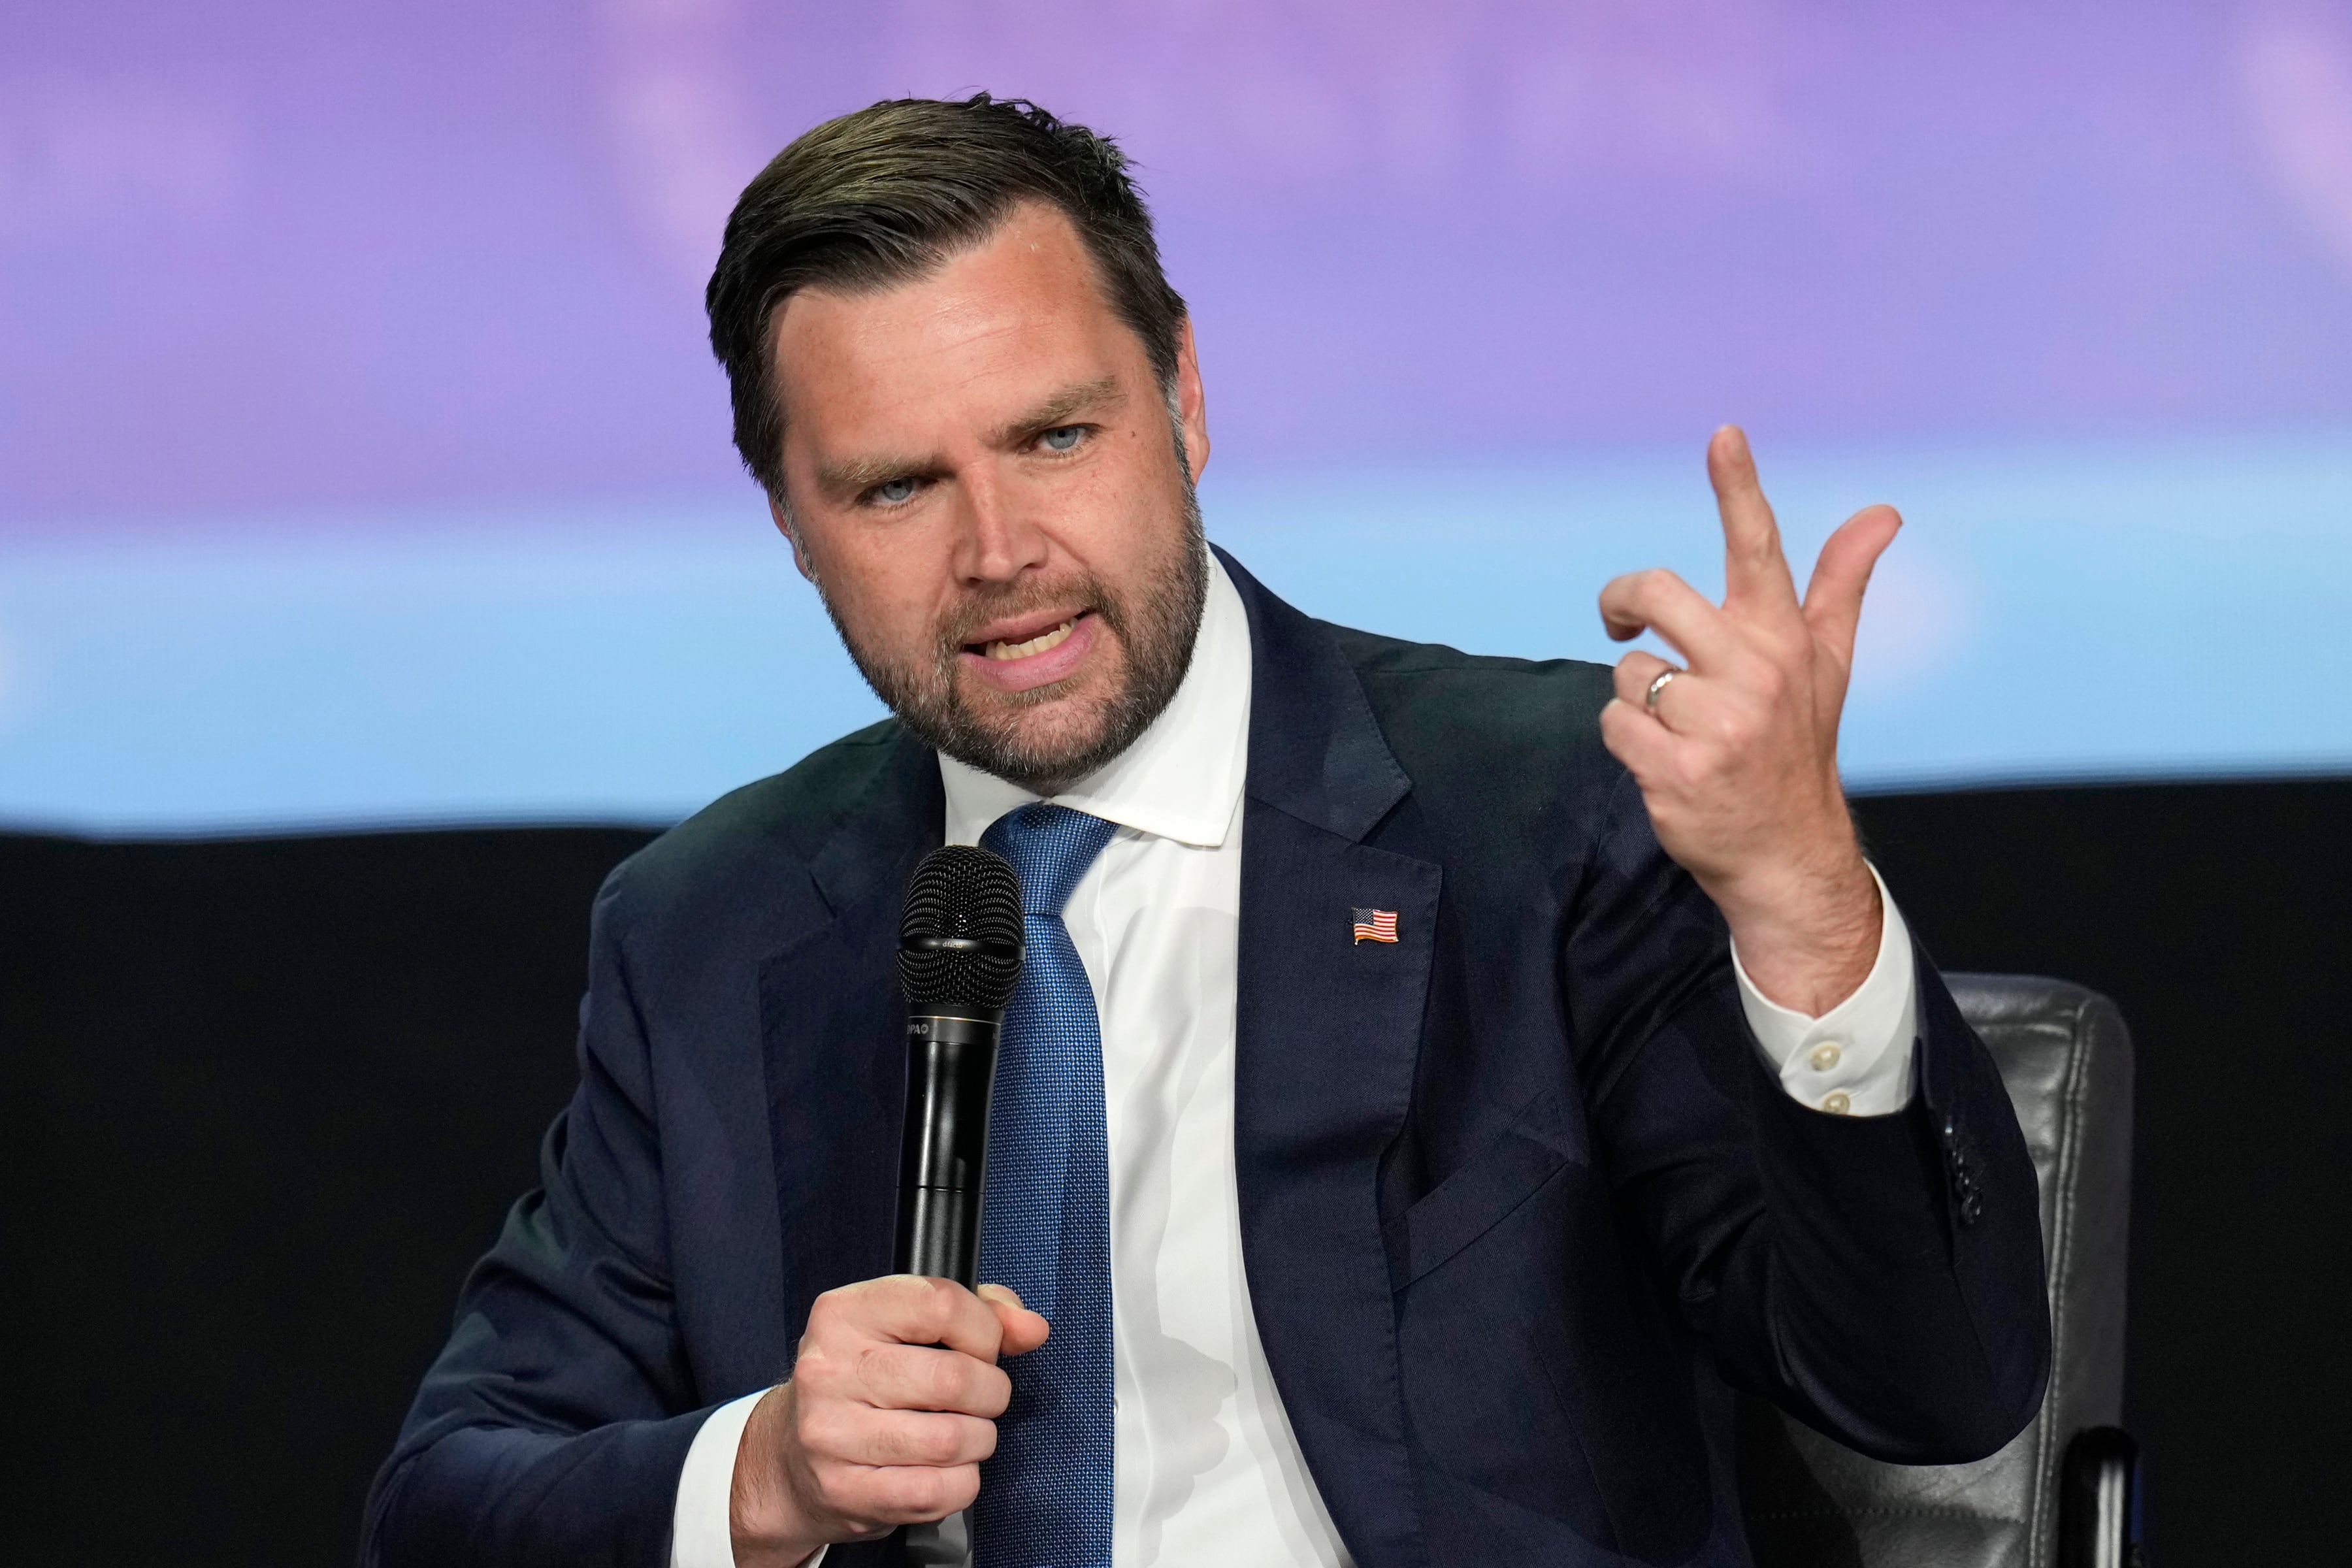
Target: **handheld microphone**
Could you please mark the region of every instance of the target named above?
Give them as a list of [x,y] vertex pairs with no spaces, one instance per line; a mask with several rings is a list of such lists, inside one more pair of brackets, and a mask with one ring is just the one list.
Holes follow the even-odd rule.
[[1003,1013],[1019,980],[1023,953],[1023,900],[1017,875],[1003,858],[975,846],[947,846],[928,854],[909,879],[899,931],[898,968],[908,1008],[908,1071],[894,1271],[952,1279],[971,1289],[976,1283],[989,1107]]

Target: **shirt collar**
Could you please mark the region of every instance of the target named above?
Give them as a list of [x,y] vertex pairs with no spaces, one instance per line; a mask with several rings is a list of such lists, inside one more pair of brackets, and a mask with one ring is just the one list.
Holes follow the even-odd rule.
[[[1187,672],[1166,709],[1123,753],[1050,800],[1143,833],[1207,848],[1222,846],[1234,820],[1244,781],[1251,682],[1251,643],[1245,606],[1220,562],[1211,553],[1202,616]],[[941,754],[938,757],[945,795],[945,842],[971,845],[1003,813],[1041,797],[1020,786]]]

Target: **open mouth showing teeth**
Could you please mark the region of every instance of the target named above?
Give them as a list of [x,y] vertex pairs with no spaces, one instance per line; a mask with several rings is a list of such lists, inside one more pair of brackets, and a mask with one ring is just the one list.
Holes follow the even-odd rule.
[[982,645],[979,651],[987,658],[1002,661],[1019,660],[1044,653],[1058,646],[1069,637],[1076,624],[1076,616],[1033,638],[1016,644],[996,639]]

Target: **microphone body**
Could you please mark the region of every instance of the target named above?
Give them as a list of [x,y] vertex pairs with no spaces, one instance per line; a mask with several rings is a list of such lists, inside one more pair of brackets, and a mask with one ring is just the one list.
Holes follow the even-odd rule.
[[1003,1013],[1018,982],[1023,954],[1023,901],[1018,878],[1004,858],[978,847],[949,846],[928,854],[909,879],[899,931],[898,967],[908,1011],[908,1067],[893,1271],[951,1279],[971,1289],[977,1282],[989,1112]]
[[976,1281],[988,1118],[1000,1025],[992,1021],[933,1015],[910,1016],[908,1027],[908,1074],[894,1271],[952,1279],[971,1289]]

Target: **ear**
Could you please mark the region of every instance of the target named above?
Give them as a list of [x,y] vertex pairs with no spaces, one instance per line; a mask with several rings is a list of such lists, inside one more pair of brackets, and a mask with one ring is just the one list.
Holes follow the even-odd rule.
[[772,521],[780,532],[785,537],[792,550],[795,566],[804,579],[814,583],[814,577],[802,542],[784,507],[772,495],[769,499],[769,506]]
[[1183,432],[1187,461],[1192,478],[1196,483],[1209,458],[1210,444],[1205,410],[1205,395],[1199,370],[1192,324],[1188,317],[1180,322],[1177,347],[1175,385],[1180,422]]

